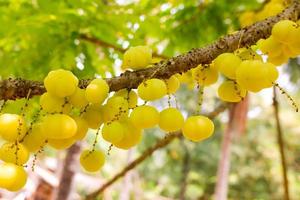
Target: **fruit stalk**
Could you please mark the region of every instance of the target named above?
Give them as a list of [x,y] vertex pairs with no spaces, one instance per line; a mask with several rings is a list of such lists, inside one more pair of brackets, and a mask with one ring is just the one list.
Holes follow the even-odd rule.
[[279,117],[279,108],[276,93],[276,89],[277,88],[273,87],[273,105],[275,118],[276,124],[277,138],[280,155],[281,161],[282,171],[283,179],[284,197],[283,199],[285,200],[289,200],[290,199],[289,190],[289,185],[288,180],[287,169],[286,158],[284,148],[284,141],[283,136],[282,129]]

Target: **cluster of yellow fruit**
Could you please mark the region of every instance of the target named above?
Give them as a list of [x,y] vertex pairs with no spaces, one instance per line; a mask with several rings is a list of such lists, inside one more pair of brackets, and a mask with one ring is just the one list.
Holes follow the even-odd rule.
[[[218,95],[220,99],[226,102],[238,102],[242,100],[246,95],[248,91],[257,92],[265,88],[271,87],[278,77],[278,72],[275,65],[268,63],[263,62],[259,56],[255,52],[250,49],[239,49],[233,53],[224,53],[220,55],[209,65],[200,65],[196,68],[189,70],[192,71],[187,73],[191,80],[195,80],[199,86],[204,87],[211,85],[217,82],[219,74],[219,72],[226,78],[220,85],[218,89]],[[186,74],[181,76],[187,76]],[[185,77],[184,79],[189,79]]]
[[297,23],[290,20],[282,20],[274,25],[272,29],[272,33],[270,37],[266,39],[262,39],[257,43],[258,47],[264,54],[268,55],[268,61],[276,65],[280,65],[287,62],[290,57],[297,57],[300,53],[300,21]]
[[[185,83],[189,85],[189,88],[194,88],[196,82],[197,86],[205,87],[211,85],[217,82],[219,72],[225,77],[225,81],[221,83],[218,89],[218,95],[221,100],[228,102],[239,102],[246,96],[247,91],[258,92],[265,88],[273,86],[279,87],[282,92],[284,92],[282,88],[275,82],[279,76],[277,67],[287,61],[290,57],[295,57],[300,54],[300,29],[299,24],[289,20],[282,20],[275,24],[272,29],[272,34],[269,38],[259,40],[256,45],[255,45],[250,48],[241,48],[232,53],[224,53],[220,55],[209,65],[200,65],[196,68],[192,69],[181,75],[177,75],[181,83]],[[267,56],[267,62],[263,62],[262,55],[256,53],[260,51]],[[297,110],[297,106],[290,96],[287,96]]]
[[239,18],[239,20],[242,28],[243,27],[244,27],[252,24],[256,22],[264,19],[268,17],[273,16],[283,11],[286,6],[286,1],[284,0],[272,0],[267,3],[266,3],[262,9],[256,12],[254,11],[247,11],[241,14]]
[[[105,157],[103,150],[96,149],[97,137],[100,132],[104,140],[121,149],[128,149],[138,144],[142,137],[143,129],[151,128],[157,126],[162,130],[168,133],[173,133],[180,130],[187,139],[197,142],[210,137],[214,131],[214,123],[208,118],[201,115],[190,116],[186,120],[178,109],[170,106],[160,112],[154,107],[146,104],[138,106],[138,97],[146,102],[160,99],[165,96],[174,94],[178,89],[181,82],[197,83],[198,87],[205,87],[217,82],[220,73],[225,77],[225,81],[219,86],[218,95],[225,102],[240,102],[246,95],[247,91],[256,92],[274,85],[279,73],[275,65],[282,62],[288,57],[299,55],[299,28],[298,24],[288,20],[284,20],[277,23],[273,28],[271,37],[265,40],[261,40],[257,45],[260,50],[268,55],[269,62],[263,62],[262,58],[253,49],[247,48],[239,49],[233,53],[224,53],[218,56],[211,64],[199,66],[182,75],[174,75],[166,80],[151,78],[140,84],[136,90],[123,89],[111,94],[110,89],[105,79],[93,79],[85,89],[79,88],[79,81],[73,73],[62,69],[51,71],[44,80],[46,91],[40,98],[40,104],[41,108],[39,116],[27,126],[24,112],[19,115],[6,113],[0,115],[0,136],[6,141],[0,148],[0,158],[4,163],[0,164],[0,187],[12,191],[16,191],[22,188],[26,182],[27,175],[23,167],[29,159],[31,153],[39,152],[46,144],[58,149],[66,149],[76,142],[85,138],[89,128],[97,130],[94,143],[91,149],[83,150],[80,157],[81,166],[87,171],[96,172],[104,165]],[[124,55],[123,68],[141,69],[150,65],[152,58],[152,50],[145,46],[137,46],[129,49]],[[286,58],[279,62],[278,58],[282,56]]]
[[24,145],[19,143],[18,140],[25,136],[26,130],[26,125],[24,120],[21,116],[13,114],[2,114],[0,117],[0,134],[3,139],[7,141],[1,146],[0,151],[0,159],[4,162],[0,166],[0,188],[4,188],[11,191],[17,191],[22,188],[25,184],[27,179],[27,174],[24,169],[21,165],[27,162],[29,158],[29,151]]
[[[211,136],[214,130],[214,126],[211,120],[204,116],[200,115],[188,117],[185,122],[182,115],[178,109],[169,107],[159,113],[154,106],[143,105],[133,109],[129,117],[136,128],[143,129],[153,127],[158,124],[161,130],[169,133],[182,130],[184,136],[189,139],[196,142]],[[178,90],[180,83],[176,75],[175,75],[166,80],[162,80],[154,78],[153,79],[149,79],[139,85],[137,89],[137,93],[140,98],[145,101],[153,101],[161,98],[167,95],[172,95]],[[150,48],[146,46],[138,46],[136,47],[132,47],[125,52],[123,60],[123,68],[140,69],[149,66],[152,59],[152,52]]]
[[[214,130],[214,126],[211,120],[204,116],[193,116],[184,121],[184,118],[178,109],[170,107],[160,112],[154,107],[149,105],[145,105],[137,106],[138,96],[145,101],[152,101],[161,98],[166,95],[170,95],[176,92],[180,84],[176,76],[172,76],[169,80],[149,79],[139,85],[137,91],[124,89],[116,92],[109,97],[109,86],[105,80],[101,79],[93,79],[84,90],[80,88],[78,79],[72,72],[61,69],[50,72],[44,80],[44,84],[46,91],[40,98],[40,104],[41,108],[40,113],[37,119],[29,125],[26,123],[25,114],[13,114],[5,113],[0,115],[0,135],[6,142],[0,147],[0,159],[5,162],[0,165],[1,169],[0,174],[0,187],[12,191],[20,190],[26,182],[27,176],[23,167],[28,161],[31,153],[39,152],[46,144],[56,149],[64,149],[68,148],[77,141],[84,139],[87,133],[88,129],[97,129],[96,136],[92,149],[86,149],[81,153],[80,160],[81,165],[87,172],[94,172],[99,170],[103,165],[105,161],[105,156],[103,151],[95,148],[97,141],[97,136],[101,131],[103,139],[110,143],[117,148],[128,149],[138,144],[142,137],[143,129],[154,127],[157,125],[163,130],[169,133],[182,130],[185,137],[193,141],[199,141],[211,136]],[[147,47],[133,47],[125,55],[130,55],[130,51],[134,50],[140,56],[129,62],[124,57],[124,63],[130,63],[131,67],[136,68],[148,65],[152,56],[144,63],[144,57],[148,55]],[[6,182],[8,178],[11,182]]]
[[[141,69],[146,67],[151,63],[152,59],[152,49],[146,46],[134,46],[136,47],[131,47],[124,53],[123,58],[122,68],[125,69],[130,68],[134,70],[136,70]],[[141,58],[142,59],[137,59],[137,58]]]
[[219,88],[218,91],[219,96],[222,100],[232,102],[237,102],[241,100],[245,97],[246,91],[257,92],[265,88],[271,87],[278,77],[278,72],[275,65],[267,62],[266,63],[261,60],[257,59],[247,60],[242,60],[239,56],[232,53],[225,53],[218,56],[215,60],[215,65],[219,66],[219,72],[229,79],[222,83]]

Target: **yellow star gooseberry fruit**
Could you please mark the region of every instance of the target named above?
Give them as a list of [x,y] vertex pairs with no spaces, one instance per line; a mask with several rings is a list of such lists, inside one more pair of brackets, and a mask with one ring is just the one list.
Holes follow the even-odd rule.
[[201,141],[209,137],[213,134],[214,130],[214,125],[212,121],[208,118],[204,116],[199,115],[197,116],[192,116],[188,117],[186,121],[184,123],[182,130],[184,137],[192,141],[197,142]]

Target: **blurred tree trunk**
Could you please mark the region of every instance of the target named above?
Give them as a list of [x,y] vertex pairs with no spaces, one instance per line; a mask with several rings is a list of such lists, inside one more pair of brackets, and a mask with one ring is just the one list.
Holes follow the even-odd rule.
[[55,200],[67,200],[71,189],[72,185],[73,178],[75,173],[74,166],[76,166],[75,162],[77,162],[78,155],[80,151],[80,143],[76,143],[68,149],[67,154],[64,160],[64,162],[62,166],[62,170],[58,188],[57,189],[55,197]]
[[249,96],[246,96],[243,101],[235,105],[236,107],[234,113],[234,124],[236,132],[236,135],[233,137],[238,137],[243,135],[245,133],[247,121],[247,117],[249,106]]
[[234,135],[241,135],[244,131],[246,126],[246,122],[248,109],[248,96],[243,101],[237,104],[232,105],[229,110],[229,120],[225,131],[223,137],[221,148],[220,156],[220,160],[218,165],[217,180],[215,189],[214,200],[227,200],[228,184],[228,180],[230,168],[230,158],[232,141]]
[[32,197],[29,199],[36,200],[51,200],[53,196],[54,187],[45,181],[42,179],[44,178],[40,178],[40,180],[35,192],[34,193]]

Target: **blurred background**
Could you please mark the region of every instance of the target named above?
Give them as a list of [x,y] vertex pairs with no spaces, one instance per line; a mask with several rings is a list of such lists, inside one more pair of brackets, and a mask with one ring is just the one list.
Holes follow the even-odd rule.
[[[0,79],[11,77],[20,77],[32,80],[42,80],[50,70],[61,68],[71,70],[78,78],[107,77],[121,75],[122,55],[129,46],[149,45],[155,53],[154,62],[186,52],[193,48],[205,46],[223,35],[233,32],[244,26],[279,12],[284,8],[287,2],[278,0],[158,0],[99,0],[95,1],[83,0],[66,0],[62,1],[40,0],[0,0]],[[218,179],[217,170],[227,169],[219,161],[230,162],[230,172],[223,188],[228,188],[228,200],[246,199],[269,200],[284,199],[282,167],[273,103],[273,89],[266,89],[259,93],[250,95],[238,105],[231,107],[214,119],[216,129],[213,137],[200,143],[194,143],[181,138],[176,138],[165,147],[156,151],[141,163],[105,190],[99,199],[143,200],[194,199],[204,200],[213,198]],[[128,151],[112,148],[103,169],[95,174],[84,173],[79,164],[78,157],[79,149],[91,146],[95,130],[90,130],[86,140],[73,146],[68,150],[62,151],[46,148],[37,158],[33,173],[31,170],[33,159],[28,164],[29,179],[25,187],[19,193],[11,193],[0,189],[1,199],[49,199],[58,198],[59,191],[67,192],[70,200],[81,199],[98,188],[159,140],[164,138],[166,134],[156,129],[150,129],[145,132],[141,143]],[[300,199],[300,117],[289,103],[287,99],[278,92],[279,114],[283,138],[290,200]],[[296,57],[280,68],[281,75],[278,81],[298,103],[300,96],[300,60]],[[179,106],[185,116],[193,111],[197,104],[197,92],[191,83],[185,81],[176,95]],[[217,84],[205,89],[203,112],[208,113],[218,106],[219,102],[216,96]],[[18,113],[25,100],[18,100],[13,102],[8,102],[4,108],[6,112]],[[38,98],[32,98],[30,102],[29,117],[38,107]],[[168,106],[166,98],[152,103],[160,110]],[[109,144],[100,139],[98,146],[108,152]]]

